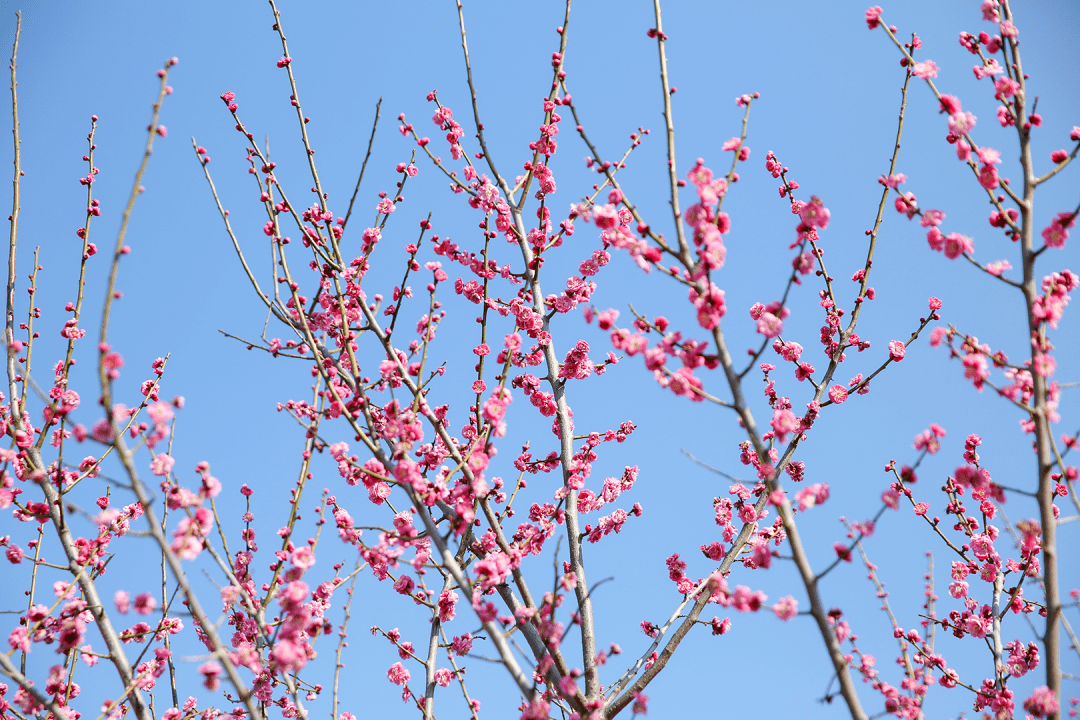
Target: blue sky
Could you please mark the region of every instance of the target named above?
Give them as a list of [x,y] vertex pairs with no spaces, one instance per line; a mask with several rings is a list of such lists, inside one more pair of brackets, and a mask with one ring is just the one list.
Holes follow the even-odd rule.
[[[128,362],[118,390],[134,394],[154,358],[172,352],[163,396],[185,395],[174,447],[181,479],[204,459],[226,486],[224,508],[237,528],[239,484],[254,486],[259,532],[269,548],[299,466],[302,437],[274,404],[305,396],[310,380],[307,367],[249,352],[217,331],[258,337],[265,315],[244,279],[191,150],[189,137],[209,149],[215,182],[247,249],[265,266],[261,213],[243,162],[244,150],[218,95],[233,90],[249,130],[269,141],[279,176],[297,198],[309,183],[269,7],[259,2],[54,3],[26,7],[18,69],[24,165],[20,277],[29,271],[32,246],[42,246],[40,374],[55,360],[64,304],[73,297],[84,189],[78,185],[91,113],[99,116],[96,193],[105,211],[93,229],[100,247],[110,246],[140,153],[162,62],[179,56],[162,118],[170,133],[158,141],[129,232],[111,341]],[[779,298],[789,261],[794,222],[763,164],[772,149],[801,185],[800,196],[820,195],[833,215],[822,242],[833,276],[843,280],[861,266],[894,135],[903,73],[896,50],[882,32],[867,32],[861,3],[679,3],[665,9],[680,176],[700,157],[716,170],[731,162],[719,145],[740,130],[736,95],[757,91],[747,143],[753,149],[724,205],[733,222],[726,265],[717,281],[727,292],[726,337],[735,351],[758,343],[747,309]],[[366,145],[375,103],[382,96],[382,120],[352,226],[354,238],[373,215],[377,191],[393,189],[393,167],[415,147],[394,130],[400,112],[424,134],[438,139],[425,95],[434,88],[472,136],[454,2],[280,4],[320,173],[336,214],[344,214]],[[679,551],[696,578],[711,570],[695,548],[716,538],[710,499],[726,493],[728,483],[691,463],[681,450],[740,477],[736,419],[721,408],[693,406],[658,389],[637,359],[628,359],[604,376],[569,388],[578,428],[602,430],[631,419],[639,428],[630,441],[604,453],[596,472],[616,476],[625,464],[642,467],[634,494],[647,514],[588,550],[591,579],[615,578],[597,591],[600,645],[619,642],[626,660],[648,646],[636,624],[664,619],[679,600],[667,578],[663,558]],[[836,518],[865,519],[877,510],[886,461],[912,461],[911,437],[935,421],[949,430],[940,454],[924,463],[918,489],[937,506],[936,486],[959,464],[965,435],[981,434],[983,463],[1001,484],[1030,489],[1034,463],[1009,404],[962,382],[960,366],[921,340],[861,398],[826,413],[800,454],[811,482],[829,482],[834,496],[800,520],[812,559],[821,568],[844,533]],[[639,125],[653,132],[629,160],[622,182],[651,224],[669,235],[663,126],[651,3],[581,3],[571,15],[566,78],[586,129],[608,159],[620,155]],[[785,624],[766,614],[733,616],[734,629],[721,639],[695,632],[649,692],[654,716],[694,712],[842,718],[843,707],[816,703],[830,678],[822,642],[805,616]],[[943,320],[1018,358],[1026,351],[1022,298],[969,267],[928,250],[922,229],[888,209],[875,261],[875,299],[859,328],[878,354],[850,359],[839,380],[876,367],[889,340],[909,336],[932,294],[944,300]],[[480,106],[493,156],[506,176],[517,174],[536,131],[564,9],[559,2],[501,3],[477,0],[464,6]],[[1018,263],[1017,248],[989,226],[983,193],[943,139],[948,130],[927,87],[913,81],[899,166],[923,206],[945,210],[948,228],[975,237],[977,258]],[[1080,34],[1080,7],[1070,2],[1041,2],[1016,7],[1026,71],[1045,122],[1033,144],[1042,169],[1080,121],[1080,88],[1065,39]],[[976,4],[919,1],[885,6],[886,21],[923,38],[922,55],[942,67],[937,87],[960,98],[981,120],[975,136],[1004,153],[1003,175],[1017,174],[1015,136],[995,127],[989,83],[976,84],[957,33],[987,29]],[[371,625],[425,629],[424,621],[366,575],[355,607],[343,711],[404,712],[382,671],[398,658],[386,643],[364,632]],[[916,626],[927,549],[938,558],[938,594],[945,596],[945,549],[904,513],[888,515],[868,547],[905,627]],[[474,243],[475,218],[425,161],[393,220],[382,273],[370,277],[386,294],[401,275],[401,244],[430,210],[437,233]],[[595,305],[664,315],[697,337],[683,291],[618,257],[599,277]],[[845,565],[822,583],[826,603],[840,606],[893,685],[899,683],[893,638],[863,569]],[[476,336],[472,307],[448,294],[441,346],[449,368],[441,393],[460,402]],[[581,160],[587,151],[566,120],[555,162],[558,213],[587,193],[595,179]],[[468,678],[486,713],[504,714],[515,701],[502,670],[471,660]],[[817,287],[809,281],[793,295],[788,333],[817,355]],[[519,396],[496,474],[526,438],[547,452],[548,430]],[[735,571],[731,582],[806,601],[793,569],[780,562],[768,571]],[[582,223],[563,255],[544,266],[550,293],[598,243],[595,229]],[[1039,227],[1077,203],[1075,168],[1039,190]],[[133,562],[102,580],[138,593],[139,573],[154,561],[143,539],[126,539]],[[1079,333],[1069,313],[1052,338],[1059,349],[1059,379],[1074,382]],[[559,352],[584,337],[599,356],[608,341],[576,314],[558,325]],[[84,394],[83,423],[96,421],[89,338],[73,382]],[[950,718],[971,705],[966,691],[933,689],[928,712]],[[101,255],[87,286],[86,328],[94,327],[107,268]],[[958,644],[953,665],[976,683],[986,674],[986,655],[969,655]],[[1039,273],[1077,267],[1076,238],[1064,250],[1045,254]],[[0,1],[0,53],[11,45],[16,4]],[[746,383],[760,425],[767,421],[766,406],[753,378]],[[801,408],[806,389],[785,377],[779,390]],[[1059,433],[1078,427],[1067,389]],[[1014,520],[1037,512],[1017,496],[1007,506]],[[1064,588],[1078,585],[1076,560],[1066,557]],[[333,468],[319,467],[315,488],[337,484]],[[324,554],[352,562],[346,549],[324,539]],[[548,578],[551,553],[525,568]],[[551,477],[535,482],[536,502],[550,496]],[[1061,545],[1075,544],[1076,523],[1061,528]],[[23,602],[5,583],[3,610]],[[1026,625],[1014,620],[1010,637],[1032,638]],[[706,377],[706,387],[725,397],[718,377]],[[456,699],[439,717],[465,713]],[[327,644],[317,661],[330,668]],[[880,707],[868,690],[863,703]],[[349,509],[364,512],[359,495]]]

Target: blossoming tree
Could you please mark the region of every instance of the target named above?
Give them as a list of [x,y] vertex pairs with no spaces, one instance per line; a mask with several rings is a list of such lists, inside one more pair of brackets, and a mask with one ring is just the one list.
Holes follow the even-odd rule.
[[[1062,584],[1075,570],[1061,526],[1080,517],[1075,491],[1077,436],[1058,429],[1068,356],[1052,342],[1079,277],[1060,262],[1080,207],[1042,208],[1035,195],[1080,153],[1080,126],[1048,158],[1036,157],[1031,140],[1043,125],[1020,54],[1021,23],[1006,0],[983,0],[981,32],[959,34],[974,59],[975,90],[993,96],[997,117],[979,122],[954,89],[938,87],[940,69],[917,34],[893,25],[880,6],[865,10],[864,24],[901,57],[894,139],[882,164],[873,207],[842,209],[873,219],[858,245],[828,239],[839,206],[808,192],[814,169],[790,167],[772,150],[755,169],[748,140],[758,92],[736,96],[735,134],[689,164],[677,152],[668,42],[658,0],[648,38],[658,52],[663,127],[634,131],[623,149],[603,148],[587,124],[589,89],[569,71],[570,2],[551,41],[549,82],[532,108],[538,123],[511,172],[496,153],[470,57],[463,6],[456,9],[470,108],[453,108],[432,90],[429,121],[398,115],[393,139],[387,139],[379,105],[351,200],[332,209],[303,85],[279,10],[271,0],[272,27],[302,149],[299,169],[273,159],[240,87],[221,94],[223,121],[234,126],[249,177],[211,173],[210,150],[193,137],[191,154],[245,282],[266,317],[261,334],[224,338],[296,371],[311,388],[305,396],[280,397],[276,410],[298,426],[299,467],[289,470],[288,504],[264,527],[251,504],[274,483],[214,478],[207,461],[196,464],[197,484],[182,480],[173,447],[183,397],[163,400],[170,357],[155,358],[136,391],[120,384],[125,350],[109,341],[129,227],[155,143],[164,142],[175,58],[164,63],[141,162],[113,244],[99,247],[95,115],[87,139],[77,289],[58,324],[35,305],[40,268],[36,252],[27,284],[17,273],[22,179],[16,35],[11,65],[14,167],[5,339],[8,381],[0,425],[10,441],[0,452],[0,506],[11,511],[0,540],[20,591],[0,658],[0,717],[164,719],[362,716],[368,711],[349,685],[362,681],[365,693],[401,695],[407,715],[479,717],[489,706],[527,718],[598,718],[664,712],[653,680],[679,673],[699,635],[721,645],[758,614],[785,628],[813,628],[830,700],[857,720],[887,714],[914,719],[970,707],[991,717],[1059,717],[1068,711],[1077,594]],[[814,522],[836,493],[827,470],[806,460],[808,447],[838,445],[829,425],[875,397],[914,349],[951,359],[956,396],[990,389],[1021,424],[1010,452],[1034,450],[1008,482],[982,459],[991,449],[972,431],[950,469],[933,464],[947,431],[930,418],[911,451],[890,432],[855,431],[887,473],[854,489],[880,508],[831,535]],[[941,299],[924,297],[905,325],[870,331],[886,221],[896,237],[925,233],[929,252],[956,262],[949,271],[978,273],[1023,311],[1012,358],[949,320]],[[707,517],[709,526],[654,525],[640,486],[668,482],[619,459],[661,452],[630,416],[604,426],[613,375],[671,396],[680,421],[715,428],[723,470],[698,461],[713,500],[682,503],[681,514]],[[902,150],[910,103],[945,115],[945,161],[954,153],[988,211],[997,261],[932,203],[921,205]],[[789,236],[757,257],[766,296],[737,307],[724,290],[739,240],[731,205],[750,172],[772,177]],[[896,535],[928,557],[919,610],[894,608],[870,552],[899,516],[909,521]],[[638,199],[628,161],[647,142],[665,147],[669,210],[661,215]],[[666,563],[635,570],[662,593],[663,605],[635,604],[635,593],[603,594],[614,552],[646,558],[656,545]],[[72,368],[87,352],[84,281],[103,261],[108,268],[93,384],[75,387]],[[454,204],[455,220],[404,220],[405,189],[426,173],[438,176]],[[349,673],[349,637],[359,620],[375,636],[374,677]],[[851,608],[876,595],[893,638],[864,637]],[[583,147],[595,184],[570,190],[561,178],[568,146]],[[822,581],[860,562],[872,584],[846,593]],[[264,214],[257,224],[236,222],[225,206],[235,187]],[[697,694],[738,693],[749,678],[765,689],[783,682],[762,669]],[[44,327],[64,340],[47,373],[33,367]],[[391,143],[400,157],[391,168],[367,165],[374,146]],[[896,668],[879,668],[868,644],[885,652],[889,642]],[[633,616],[635,628],[626,630],[606,616]],[[767,582],[786,589],[770,599]]]

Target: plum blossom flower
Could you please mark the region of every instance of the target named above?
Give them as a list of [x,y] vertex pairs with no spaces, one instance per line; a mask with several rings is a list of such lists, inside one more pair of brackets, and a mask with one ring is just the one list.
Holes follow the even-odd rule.
[[741,612],[757,612],[768,598],[761,590],[753,591],[747,586],[739,585],[731,596],[731,605],[737,610]]
[[799,212],[800,217],[805,224],[812,227],[817,227],[825,231],[830,219],[830,211],[824,206],[823,202],[818,196],[814,195],[809,202],[803,205]]
[[936,227],[931,227],[927,234],[928,243],[931,249],[937,252],[942,252],[945,244],[945,235]]
[[912,68],[912,73],[917,77],[924,80],[932,79],[937,77],[939,69],[936,63],[930,59],[926,61],[915,63]]
[[606,230],[614,228],[618,221],[618,217],[617,208],[613,205],[610,204],[606,205],[599,205],[593,208],[592,212],[594,224],[601,230]]
[[894,207],[898,213],[906,214],[910,221],[918,211],[917,199],[914,193],[909,192],[900,194],[894,202]]
[[956,152],[958,160],[962,162],[967,162],[971,156],[971,146],[963,139],[959,139],[956,144]]
[[798,615],[797,602],[792,596],[787,596],[774,603],[773,610],[776,616],[780,619],[786,621]]
[[80,659],[90,667],[92,667],[97,664],[98,660],[97,656],[90,654],[92,651],[92,646],[88,644],[80,647]]
[[387,671],[387,677],[392,683],[403,686],[408,682],[411,676],[410,672],[399,662],[395,662]]
[[970,132],[976,125],[976,117],[970,112],[957,112],[949,116],[948,126],[951,134],[958,136],[963,136]]
[[1010,107],[1003,105],[997,108],[996,113],[999,124],[1003,127],[1015,126],[1016,118]]
[[935,454],[940,448],[939,438],[946,436],[946,430],[936,423],[931,423],[929,429],[923,431],[915,436],[913,447],[917,450],[921,450],[925,449],[929,454]]
[[899,185],[905,183],[907,179],[907,175],[900,173],[896,173],[888,176],[880,176],[878,182],[892,189],[897,189]]
[[986,77],[991,77],[1005,72],[1004,68],[999,64],[995,58],[990,58],[982,65],[977,65],[972,68],[976,79],[980,80]]
[[883,9],[879,6],[872,6],[865,11],[865,19],[870,30],[875,29],[880,23],[880,17]]
[[994,82],[995,90],[995,99],[1003,100],[1015,96],[1020,89],[1020,86],[1018,82],[1004,75],[996,78]]
[[220,685],[219,677],[223,672],[222,666],[216,661],[211,661],[203,664],[198,668],[198,672],[204,676],[204,686],[209,690],[213,691],[217,690]]
[[954,259],[964,254],[971,254],[974,250],[974,246],[972,238],[956,233],[951,233],[945,237],[944,252],[949,259]]
[[830,489],[828,484],[822,483],[816,483],[798,491],[795,496],[799,512],[804,512],[811,508],[824,503],[830,498]]
[[999,164],[1001,161],[1000,157],[1001,153],[998,150],[984,146],[977,149],[976,153],[981,163],[992,165]]
[[171,547],[181,559],[192,560],[198,556],[203,548],[203,538],[207,536],[213,527],[213,516],[210,510],[204,507],[199,507],[193,517],[183,517],[174,533],[174,541]]
[[452,621],[456,614],[456,605],[459,599],[458,594],[452,590],[446,590],[439,596],[438,605],[440,621],[444,623]]
[[490,553],[486,558],[474,564],[474,570],[480,582],[480,586],[484,592],[504,582],[511,570],[511,562],[509,557],[500,551]]
[[147,615],[153,612],[157,608],[157,603],[154,597],[148,593],[142,593],[136,597],[135,604],[135,611],[141,615]]
[[771,312],[763,312],[757,319],[756,327],[758,333],[763,335],[768,338],[772,338],[776,337],[782,332],[783,326],[783,321]]
[[935,209],[924,210],[920,219],[920,226],[925,227],[938,226],[942,223],[946,216],[944,212]]
[[776,340],[772,347],[778,353],[786,360],[790,362],[798,362],[801,355],[804,349],[799,343],[793,342],[781,343],[781,340]]
[[986,268],[988,273],[1000,277],[1004,271],[1012,269],[1011,264],[1006,259],[1001,261],[996,261],[987,263]]
[[1036,717],[1042,717],[1054,714],[1058,711],[1059,707],[1056,695],[1046,686],[1040,686],[1024,701],[1023,705],[1026,710]]
[[699,325],[706,330],[711,330],[720,324],[720,319],[726,314],[724,291],[711,282],[708,291],[700,293],[692,287],[689,292],[689,299],[697,310],[697,317]]
[[293,551],[291,558],[292,563],[298,568],[305,571],[309,569],[314,565],[316,561],[314,552],[310,546],[302,546]]
[[1047,247],[1056,248],[1063,248],[1069,235],[1068,229],[1072,227],[1075,223],[1075,217],[1072,213],[1064,212],[1057,215],[1051,223],[1042,232],[1042,236]]
[[950,115],[960,112],[962,108],[962,104],[960,100],[954,96],[948,95],[941,95],[939,102],[942,111]]
[[175,458],[163,453],[155,455],[151,463],[151,472],[156,476],[167,476],[171,470],[175,462]]
[[800,426],[800,421],[789,408],[779,408],[774,411],[774,415],[770,423],[777,437],[780,442],[785,442],[788,434],[797,431]]
[[992,190],[998,187],[1000,183],[998,174],[995,165],[987,164],[982,166],[979,173],[979,181],[981,186],[988,190]]

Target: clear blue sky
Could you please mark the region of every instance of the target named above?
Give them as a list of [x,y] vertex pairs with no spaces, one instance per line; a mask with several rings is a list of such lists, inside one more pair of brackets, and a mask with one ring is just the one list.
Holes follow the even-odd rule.
[[[229,244],[190,146],[190,136],[208,149],[218,191],[257,267],[266,268],[260,215],[237,133],[218,96],[234,90],[249,130],[269,139],[280,177],[298,198],[309,185],[269,7],[259,2],[36,2],[25,8],[18,70],[24,170],[19,276],[27,275],[34,245],[42,246],[40,374],[55,361],[64,304],[73,297],[84,192],[78,184],[91,113],[99,116],[96,193],[105,211],[93,230],[100,247],[111,245],[144,141],[159,66],[178,55],[162,119],[169,136],[158,141],[129,232],[111,341],[128,362],[117,389],[134,395],[153,358],[172,352],[163,396],[185,395],[174,451],[179,477],[193,481],[195,463],[208,460],[232,502],[241,483],[252,485],[265,566],[297,468],[303,439],[274,403],[307,396],[308,368],[249,352],[217,331],[257,338],[265,319]],[[882,33],[866,31],[863,2],[681,2],[665,9],[680,175],[700,157],[717,170],[731,161],[719,145],[740,130],[736,95],[758,91],[747,142],[753,152],[724,206],[734,222],[719,283],[727,293],[726,337],[736,351],[758,342],[747,308],[779,298],[794,224],[762,164],[773,149],[806,195],[821,195],[833,216],[822,242],[833,276],[845,279],[861,266],[894,133],[902,75],[897,51]],[[436,88],[472,138],[455,8],[451,0],[280,4],[318,165],[335,214],[344,214],[364,152],[376,101],[382,96],[382,121],[352,227],[355,238],[414,146],[394,130],[399,112],[435,139],[426,93]],[[648,644],[637,623],[664,620],[678,601],[662,560],[679,551],[697,578],[711,569],[696,548],[717,538],[710,504],[729,484],[686,460],[680,449],[737,476],[739,427],[726,410],[689,404],[658,389],[634,358],[599,379],[570,387],[577,428],[602,430],[630,419],[639,426],[631,441],[605,453],[596,473],[616,476],[625,464],[642,466],[634,497],[647,513],[588,551],[591,580],[614,577],[597,591],[600,646],[619,641],[627,655],[612,661],[610,682]],[[1009,404],[960,381],[961,367],[921,340],[862,397],[826,414],[801,452],[811,482],[829,482],[834,495],[800,521],[812,557],[821,568],[844,533],[839,516],[861,521],[877,510],[885,462],[912,460],[911,437],[935,421],[948,430],[941,453],[923,465],[918,489],[937,507],[936,486],[959,464],[965,435],[983,435],[983,463],[1002,484],[1032,489],[1035,463]],[[652,716],[701,715],[844,717],[842,703],[817,704],[831,676],[823,645],[810,620],[733,614],[733,632],[719,639],[697,631],[650,689]],[[571,15],[567,81],[592,140],[613,160],[639,125],[654,131],[629,161],[623,182],[652,225],[671,235],[656,46],[644,33],[654,24],[651,2],[580,3]],[[1018,358],[1025,353],[1022,298],[969,267],[929,251],[921,228],[889,210],[875,262],[875,299],[859,328],[878,354],[848,361],[839,380],[875,367],[889,339],[908,337],[933,294],[944,300],[943,320]],[[564,9],[560,2],[511,3],[477,0],[464,6],[480,105],[494,157],[506,176],[518,173],[538,122]],[[899,166],[922,205],[946,211],[948,228],[974,237],[979,259],[1019,261],[1016,248],[988,226],[981,191],[944,141],[946,126],[927,87],[913,81]],[[1080,36],[1080,5],[1065,1],[1016,4],[1024,62],[1045,123],[1033,143],[1043,169],[1080,119],[1080,84],[1067,38]],[[995,126],[989,83],[972,80],[973,57],[956,42],[958,32],[986,30],[976,3],[916,1],[885,6],[886,21],[923,38],[922,56],[939,63],[938,88],[959,96],[980,121],[976,136],[1004,153],[1003,175],[1016,175],[1016,136]],[[419,645],[427,624],[366,575],[358,587],[342,708],[358,715],[408,712],[383,673],[398,655],[366,628],[401,626]],[[905,628],[917,625],[926,549],[938,557],[938,595],[946,597],[945,550],[908,514],[888,514],[868,546]],[[825,602],[840,606],[890,682],[899,685],[895,641],[858,564],[842,568],[822,583]],[[600,276],[595,305],[667,315],[697,337],[682,290],[618,257]],[[421,168],[391,224],[397,244],[431,211],[436,233],[472,239],[476,221],[426,161]],[[472,367],[473,307],[448,294],[441,346],[449,361],[446,398]],[[587,152],[566,121],[556,162],[559,213],[596,181],[580,160]],[[156,566],[143,539],[127,539],[123,550],[139,560],[109,571],[104,587],[153,592]],[[472,660],[467,677],[486,717],[507,716],[516,696],[485,689],[510,683],[503,670]],[[786,332],[818,356],[816,286],[810,281],[796,292]],[[731,581],[807,602],[793,569],[781,561],[768,571],[734,571]],[[550,293],[598,243],[594,228],[580,223],[566,255],[545,267]],[[1040,226],[1077,203],[1075,167],[1039,192]],[[542,424],[520,396],[509,418],[519,429],[507,439],[493,473],[508,476],[514,447]],[[1079,333],[1069,313],[1052,338],[1059,349],[1059,379],[1075,382]],[[84,397],[81,422],[96,421],[91,338],[73,380]],[[930,715],[949,718],[971,706],[968,692],[933,689],[927,708]],[[608,341],[575,317],[560,324],[559,353],[581,336],[600,354]],[[89,282],[85,328],[95,324],[106,271],[103,253]],[[976,684],[987,674],[987,657],[964,655],[952,649],[952,664]],[[1075,236],[1065,250],[1045,254],[1039,273],[1079,266]],[[0,1],[0,54],[10,49],[17,3]],[[347,549],[324,537],[320,560],[352,562]],[[2,610],[22,605],[20,580],[0,589]],[[766,406],[753,378],[746,384],[760,425],[767,422]],[[1059,432],[1075,432],[1079,420],[1066,393]],[[1035,506],[1015,496],[1007,508],[1014,519],[1038,515]],[[385,293],[400,279],[398,258],[393,266],[373,279]],[[781,391],[802,408],[806,389],[785,378]],[[1064,588],[1079,585],[1076,559],[1064,556]],[[321,465],[312,487],[336,486],[336,471]],[[1076,546],[1077,522],[1058,533],[1062,547]],[[465,716],[456,698],[437,712],[441,718]],[[525,568],[548,578],[550,552]],[[1032,639],[1027,626],[1014,619],[1008,638]],[[323,671],[332,667],[330,643],[319,647]],[[530,436],[546,454],[551,437],[543,430]],[[538,502],[552,490],[547,477],[536,481]],[[355,517],[366,512],[359,494],[347,501]],[[9,167],[10,141],[0,144],[0,166]],[[872,713],[881,706],[868,689],[862,698]],[[238,528],[239,504],[222,504]],[[705,387],[726,397],[717,375]],[[1066,669],[1077,673],[1076,653],[1068,651]],[[476,627],[464,618],[455,633]],[[30,569],[3,570],[18,579]],[[5,518],[0,535],[16,532]]]

